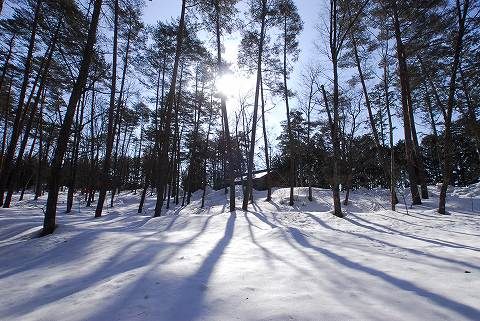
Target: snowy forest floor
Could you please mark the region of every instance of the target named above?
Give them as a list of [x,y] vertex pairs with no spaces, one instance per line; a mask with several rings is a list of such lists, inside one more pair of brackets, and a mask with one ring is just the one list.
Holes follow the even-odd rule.
[[[296,188],[297,201],[294,207],[287,206],[288,189],[275,189],[272,202],[265,202],[264,192],[255,192],[256,201],[247,212],[228,213],[228,197],[221,191],[208,193],[205,210],[200,209],[198,195],[189,206],[169,210],[163,217],[153,218],[154,197],[147,198],[145,214],[137,214],[138,195],[123,193],[117,197],[113,208],[106,208],[103,218],[93,219],[94,207],[88,209],[77,197],[72,214],[65,214],[65,194],[61,194],[57,220],[59,226],[53,235],[36,238],[41,227],[46,196],[34,203],[30,194],[10,209],[0,209],[0,320],[480,320],[480,184],[468,189],[457,189],[448,196],[448,210],[452,215],[439,216],[435,210],[438,200],[435,188],[430,189],[432,197],[423,204],[406,210],[402,201],[395,212],[390,211],[388,191],[381,190],[352,192],[350,205],[344,208],[346,219],[338,219],[331,214],[331,191],[314,188],[314,202],[306,200],[307,189]],[[239,189],[237,206],[241,204]]]

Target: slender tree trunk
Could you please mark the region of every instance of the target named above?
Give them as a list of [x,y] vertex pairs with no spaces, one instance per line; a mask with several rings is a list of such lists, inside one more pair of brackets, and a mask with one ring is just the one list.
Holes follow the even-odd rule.
[[95,217],[101,217],[106,196],[108,183],[111,181],[109,173],[111,165],[111,161],[114,138],[115,134],[114,125],[115,99],[116,90],[117,66],[118,36],[119,3],[119,0],[114,0],[114,21],[113,44],[112,71],[110,99],[108,113],[108,122],[106,144],[106,148],[101,176],[102,176],[99,187],[99,194],[95,213]]
[[395,160],[394,141],[393,130],[392,117],[390,107],[389,80],[388,63],[387,59],[388,49],[388,40],[387,45],[385,50],[383,72],[384,72],[383,79],[384,86],[385,104],[386,109],[388,118],[389,132],[390,156],[390,183],[391,205],[391,210],[394,211],[398,200],[396,196],[395,187],[396,182],[395,177]]
[[445,107],[439,96],[437,88],[433,81],[431,76],[424,64],[423,60],[419,54],[417,58],[420,64],[421,70],[423,74],[426,78],[430,86],[435,98],[437,105],[440,109],[442,112],[444,119],[446,118],[446,112]]
[[295,174],[295,155],[294,151],[293,138],[291,124],[289,102],[289,93],[287,83],[287,14],[284,17],[284,29],[283,58],[283,78],[285,106],[286,106],[287,126],[289,141],[290,166],[289,179],[290,190],[289,205],[292,206],[294,205],[294,196]]
[[95,147],[95,137],[94,133],[95,121],[94,123],[95,115],[95,83],[93,83],[92,86],[91,108],[90,111],[90,166],[90,170],[89,174],[90,178],[89,182],[89,188],[86,206],[90,207],[92,200],[93,202],[93,197],[92,197],[95,192],[95,182],[96,182],[94,153]]
[[43,110],[45,102],[45,89],[42,95],[42,101],[40,106],[39,119],[39,126],[38,124],[39,132],[39,143],[38,158],[37,169],[35,189],[35,195],[34,199],[36,200],[41,196],[42,192],[41,183],[42,185],[42,171],[43,165],[42,161],[43,157]]
[[252,129],[250,145],[250,149],[248,154],[247,177],[246,187],[243,199],[242,210],[247,211],[248,207],[248,203],[250,198],[252,194],[253,180],[253,166],[256,134],[257,120],[259,97],[260,86],[261,80],[261,74],[263,51],[266,23],[266,4],[267,6],[266,0],[262,0],[261,24],[259,44],[258,52],[257,65],[257,75],[255,91],[254,110],[253,112]]
[[333,214],[338,217],[343,217],[340,200],[339,182],[338,171],[339,170],[340,154],[339,127],[339,115],[338,111],[339,105],[339,95],[338,72],[338,54],[337,23],[337,1],[331,1],[331,14],[330,43],[333,71],[333,108],[332,131],[333,157],[333,167],[332,186],[333,194],[334,212]]
[[464,72],[460,61],[459,65],[459,69],[462,86],[462,89],[465,95],[465,98],[467,103],[468,113],[467,112],[469,125],[475,144],[478,160],[480,163],[480,127],[477,121],[475,109],[474,102],[472,102],[470,91],[464,75]]
[[412,136],[410,119],[408,101],[408,80],[406,76],[407,70],[405,50],[401,36],[400,25],[398,18],[398,14],[395,0],[394,2],[393,15],[393,20],[396,43],[398,63],[399,63],[399,71],[401,90],[401,95],[403,116],[404,124],[405,146],[408,173],[409,177],[412,200],[412,204],[416,205],[421,204],[420,196],[418,190],[418,181],[416,171],[416,166]]
[[460,0],[456,0],[456,9],[458,17],[458,31],[455,42],[455,48],[451,72],[448,98],[447,105],[447,118],[445,119],[444,144],[444,153],[443,180],[440,192],[438,214],[446,214],[446,193],[451,180],[453,170],[452,161],[452,149],[453,151],[452,141],[451,124],[455,97],[457,72],[460,64],[460,57],[463,46],[463,38],[465,31],[465,22],[469,8],[470,2],[469,0],[464,0],[463,5],[463,12],[460,4]]
[[[33,176],[33,173],[30,173],[30,168],[26,166],[24,166],[22,170],[22,174],[26,172],[26,176],[28,177],[24,184],[22,186],[21,193],[19,199],[21,202],[23,199],[25,190],[28,187]],[[26,159],[25,165],[30,164],[32,159],[33,151],[36,144],[36,142],[38,135],[38,124],[37,122],[37,127],[35,131],[34,137],[31,144],[29,152]]]
[[4,120],[3,133],[1,150],[0,167],[0,172],[2,171],[5,154],[4,155],[7,140],[8,124],[10,107],[11,91],[12,86],[13,82],[13,79],[11,79],[10,82],[5,103],[4,114]]
[[[226,147],[226,151],[228,159],[228,165],[227,169],[229,177],[228,178],[230,189],[230,193],[229,208],[230,212],[235,211],[235,175],[234,160],[233,156],[231,139],[230,133],[227,110],[226,105],[226,97],[223,95],[221,95],[221,108],[225,131],[224,131]],[[216,17],[215,21],[216,25],[216,29],[217,61],[218,72],[222,75],[225,70],[222,59],[221,39],[220,18],[220,0],[215,0],[215,7]]]
[[[357,43],[355,38],[353,34],[351,36],[356,64],[360,79],[365,100],[365,105],[367,108],[369,119],[370,125],[374,139],[377,155],[382,165],[383,170],[386,178],[390,180],[390,176],[394,174],[389,171],[388,159],[383,153],[381,145],[372,110],[371,103],[364,76],[358,51]],[[394,194],[392,197],[398,203],[396,195],[395,190],[393,190]]]
[[209,138],[211,129],[211,125],[213,112],[213,110],[211,106],[210,113],[209,117],[207,133],[205,147],[205,158],[203,166],[203,187],[201,204],[201,208],[204,208],[205,203],[205,199],[207,184],[207,162],[208,158]]
[[166,204],[166,209],[170,209],[170,202],[173,184],[174,184],[176,177],[175,173],[176,167],[176,144],[174,144],[175,148],[172,148],[172,150],[169,165],[169,173],[168,186]]
[[413,106],[411,97],[410,82],[409,77],[408,70],[409,69],[405,68],[406,72],[406,80],[408,108],[412,133],[413,143],[413,153],[417,171],[417,175],[419,183],[421,187],[421,199],[429,199],[425,173],[422,156],[420,150],[416,128],[414,116]]
[[163,135],[157,162],[159,170],[157,174],[156,186],[157,190],[157,197],[154,216],[157,217],[161,215],[161,211],[163,204],[163,196],[168,177],[168,154],[171,131],[171,125],[172,111],[175,93],[178,67],[182,49],[185,25],[185,18],[186,0],[182,0],[182,7],[178,30],[177,34],[175,58],[174,63],[171,82],[166,104],[165,109],[165,119]]
[[[56,43],[58,38],[58,34],[61,25],[61,21],[59,21],[55,34],[50,44],[46,60],[42,62],[43,68],[39,73],[41,79],[39,88],[35,97],[33,105],[30,109],[29,117],[24,130],[24,134],[16,160],[12,169],[8,174],[6,183],[7,191],[7,195],[4,202],[3,207],[6,208],[10,207],[11,200],[13,195],[14,187],[16,183],[16,174],[20,169],[23,159],[23,155],[26,148],[30,133],[35,117],[42,93],[45,86],[46,80],[48,74],[49,68],[53,53],[55,50]],[[20,122],[19,126],[23,126],[24,121],[27,117],[26,113]],[[24,113],[28,111],[26,106]]]
[[73,203],[73,199],[76,186],[76,182],[78,163],[78,157],[81,137],[82,137],[81,133],[83,128],[83,119],[85,104],[85,93],[82,99],[80,112],[79,119],[77,123],[77,128],[75,134],[73,150],[72,165],[71,174],[67,198],[67,213],[70,213]]
[[[115,121],[113,127],[114,137],[117,130],[118,126],[118,135],[120,135],[120,131],[121,111],[124,92],[124,88],[129,59],[129,55],[131,34],[131,27],[130,25],[127,35],[127,39],[123,69],[119,95],[116,106],[117,106]],[[113,169],[113,176],[111,189],[112,193],[111,194],[110,207],[113,207],[114,198],[116,189],[119,188],[118,183],[118,171],[117,167],[118,163],[118,148],[119,140],[117,139],[115,150],[114,162]]]
[[83,57],[77,79],[74,84],[67,108],[64,120],[61,127],[57,146],[51,166],[50,177],[48,183],[48,197],[43,228],[44,235],[53,233],[55,228],[56,212],[60,175],[63,160],[68,144],[68,139],[76,107],[86,83],[91,60],[93,55],[94,45],[96,41],[96,33],[102,4],[102,0],[95,0],[93,12],[88,33],[87,40],[83,53]]
[[266,127],[265,110],[264,90],[263,89],[263,78],[261,74],[261,79],[260,83],[261,89],[260,94],[261,92],[261,101],[262,123],[263,133],[264,143],[264,147],[265,161],[267,173],[266,179],[267,195],[266,202],[271,201],[271,195],[270,172],[270,164],[268,150],[268,140]]
[[[120,141],[121,129],[119,125],[118,128],[118,132],[116,129],[117,125],[114,125],[114,135],[116,136],[115,143],[115,150],[113,158],[112,174],[111,191],[110,207],[113,207],[114,198],[116,193],[118,181],[118,171],[117,167],[118,163],[118,152]],[[120,115],[122,111],[121,112],[120,106],[117,110],[115,123],[119,123],[120,121],[121,116]]]
[[0,92],[3,87],[3,84],[6,78],[6,76],[8,68],[12,54],[14,46],[15,35],[13,35],[9,42],[9,49],[7,54],[5,58],[5,61],[3,69],[2,74],[0,77]]
[[[312,102],[314,94],[313,92],[313,88],[314,78],[312,77],[311,79],[310,86],[308,103],[307,112],[307,145],[309,149],[311,145],[311,120]],[[309,164],[308,173],[308,199],[310,202],[313,201],[312,181],[313,181],[313,169],[311,163]]]
[[145,179],[144,184],[141,195],[138,211],[138,213],[142,213],[145,199],[148,187],[150,184],[151,175],[153,170],[153,168],[148,168],[148,164],[152,161],[151,160],[153,153],[150,151],[146,156],[144,159],[145,165],[144,164],[145,172]]
[[433,148],[434,150],[433,160],[436,166],[435,166],[438,171],[441,171],[440,165],[441,159],[440,153],[439,138],[437,129],[435,119],[431,102],[430,97],[427,91],[425,93],[425,97],[424,97],[428,112],[432,129],[434,144]]
[[19,136],[21,131],[21,120],[23,116],[23,110],[26,93],[29,82],[29,78],[35,42],[35,40],[40,14],[42,1],[40,0],[36,4],[32,28],[24,70],[23,81],[20,90],[15,118],[12,127],[12,131],[6,154],[3,162],[3,166],[0,175],[0,207],[4,202],[4,193],[6,188],[8,188],[7,184],[7,180],[11,170]]
[[200,119],[200,115],[202,110],[203,98],[204,86],[204,82],[202,82],[202,86],[200,96],[198,103],[197,114],[197,119],[195,119],[194,130],[191,147],[192,151],[191,152],[191,157],[188,171],[187,176],[187,186],[188,190],[187,199],[187,204],[190,204],[192,193],[192,176],[196,173],[197,153],[196,143],[198,140],[199,125]]

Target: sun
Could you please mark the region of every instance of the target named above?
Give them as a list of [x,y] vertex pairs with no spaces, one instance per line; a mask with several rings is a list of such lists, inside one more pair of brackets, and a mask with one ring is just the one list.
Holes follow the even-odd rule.
[[229,98],[235,96],[237,90],[236,89],[238,83],[236,78],[233,73],[225,73],[217,78],[216,83],[216,88],[219,93],[220,94],[224,95]]
[[225,95],[228,99],[229,98],[237,97],[240,93],[250,89],[252,87],[252,83],[250,79],[241,76],[241,75],[230,72],[224,74],[217,78],[216,83],[216,88],[219,94]]

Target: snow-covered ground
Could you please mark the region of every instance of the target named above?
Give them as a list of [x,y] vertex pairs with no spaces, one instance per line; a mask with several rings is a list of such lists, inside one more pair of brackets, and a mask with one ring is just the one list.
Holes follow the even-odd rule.
[[274,190],[272,202],[265,202],[263,193],[256,193],[257,200],[247,212],[229,213],[227,196],[221,191],[209,193],[205,210],[199,209],[198,199],[187,207],[174,209],[159,218],[152,218],[154,198],[147,199],[146,214],[137,214],[138,195],[120,194],[113,209],[108,208],[101,219],[93,219],[93,208],[88,209],[76,199],[73,214],[64,214],[64,204],[60,205],[58,219],[59,226],[53,235],[41,238],[35,237],[41,228],[45,198],[37,202],[31,201],[31,195],[11,209],[0,209],[0,320],[444,320],[480,320],[480,184],[467,189],[456,189],[449,194],[448,209],[451,215],[439,216],[434,209],[438,201],[434,187],[430,190],[433,197],[422,205],[407,209],[399,203],[397,212],[388,211],[388,192],[379,190],[353,192],[345,220],[331,216],[331,191],[315,189],[313,203],[306,201],[307,189],[297,188],[297,201],[294,207],[287,206],[288,189]]

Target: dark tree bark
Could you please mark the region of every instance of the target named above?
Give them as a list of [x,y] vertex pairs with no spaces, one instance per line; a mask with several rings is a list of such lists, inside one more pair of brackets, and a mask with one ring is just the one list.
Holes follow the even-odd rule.
[[289,92],[287,84],[287,16],[285,13],[283,24],[284,29],[283,58],[283,82],[284,96],[286,109],[288,137],[289,137],[289,151],[290,163],[289,180],[290,190],[289,205],[292,206],[294,205],[294,196],[295,174],[295,155],[293,143],[293,138],[291,124],[289,102]]
[[157,196],[154,217],[157,217],[161,215],[161,211],[163,204],[163,197],[167,181],[168,181],[168,154],[171,132],[171,127],[172,111],[174,100],[176,85],[177,75],[180,58],[182,51],[182,45],[184,36],[185,24],[185,18],[186,0],[182,0],[182,6],[181,13],[177,35],[176,44],[175,57],[170,87],[165,108],[165,118],[163,135],[157,159],[158,169],[156,182]]
[[9,43],[8,48],[9,46],[8,52],[5,58],[5,61],[3,69],[2,74],[0,77],[0,92],[3,87],[3,84],[5,80],[7,73],[8,68],[14,47],[15,35],[10,39]]
[[394,211],[398,200],[396,196],[396,192],[395,183],[396,183],[395,176],[395,158],[394,143],[393,128],[392,117],[390,107],[389,79],[388,64],[388,42],[387,40],[385,50],[383,58],[384,62],[383,69],[383,80],[385,100],[385,105],[387,113],[389,130],[390,157],[390,183],[391,205],[391,210]]
[[0,168],[0,172],[2,171],[3,165],[4,155],[8,130],[8,125],[10,106],[10,101],[12,92],[11,92],[13,81],[11,78],[10,82],[5,103],[4,114],[4,124],[3,129],[2,144],[1,149]]
[[109,170],[110,172],[113,145],[115,133],[114,128],[115,99],[116,89],[117,67],[118,37],[118,29],[119,7],[119,0],[115,0],[114,5],[114,21],[113,44],[112,70],[110,99],[108,113],[108,124],[107,131],[106,148],[101,175],[102,176],[99,183],[99,194],[95,213],[95,217],[101,217],[107,190],[107,186],[110,180]]
[[266,201],[271,201],[271,195],[270,172],[270,163],[268,149],[268,140],[266,127],[265,110],[264,90],[263,89],[263,78],[261,74],[261,79],[260,83],[261,89],[260,94],[261,92],[261,102],[262,122],[263,134],[264,142],[264,146],[265,152],[264,150],[265,159],[267,174],[266,178],[267,196]]
[[83,119],[85,104],[85,93],[84,93],[80,104],[81,108],[80,109],[80,115],[77,111],[78,118],[76,122],[76,128],[74,138],[74,142],[72,154],[71,167],[69,182],[67,197],[67,204],[66,213],[70,213],[73,205],[73,201],[76,181],[78,162],[79,146],[80,146],[81,134],[83,127]]
[[412,204],[416,205],[421,204],[420,196],[418,190],[418,180],[416,172],[416,165],[412,135],[408,101],[408,93],[409,87],[407,75],[407,69],[405,49],[401,36],[400,25],[398,17],[398,9],[397,9],[396,0],[393,3],[393,22],[396,42],[397,56],[399,67],[399,73],[401,89],[401,96],[404,125],[405,147],[407,166],[410,184],[410,188],[412,199]]
[[10,174],[12,167],[17,144],[21,130],[21,121],[23,114],[24,102],[28,85],[33,54],[35,43],[35,39],[39,21],[42,1],[38,0],[35,9],[34,18],[32,26],[32,30],[29,42],[28,49],[24,70],[23,79],[19,95],[16,113],[12,127],[12,131],[9,144],[7,150],[3,163],[2,170],[0,174],[0,207],[4,202],[4,192],[7,187],[7,180]]
[[[122,74],[122,78],[120,86],[120,90],[116,105],[117,109],[113,129],[114,136],[118,128],[120,134],[120,130],[121,110],[123,101],[124,89],[127,71],[129,61],[129,57],[131,34],[131,28],[130,26],[127,35],[127,41],[126,45],[124,62]],[[118,175],[117,171],[118,159],[118,144],[119,142],[117,138],[115,153],[113,171],[113,176],[111,190],[111,194],[110,207],[113,207],[113,205],[116,189],[119,188],[118,183]]]
[[[369,120],[370,125],[374,139],[377,155],[382,166],[386,179],[392,180],[389,177],[394,174],[389,170],[388,160],[383,153],[382,148],[383,144],[381,144],[374,118],[372,110],[371,103],[368,91],[366,85],[364,74],[361,65],[360,57],[358,53],[358,49],[356,39],[353,33],[351,36],[354,54],[356,67],[360,78],[362,89],[365,101],[365,105],[367,109]],[[390,191],[394,193],[392,197],[397,203],[398,201],[396,195],[395,190]],[[382,136],[383,138],[383,131]]]
[[253,179],[253,165],[255,145],[256,135],[257,119],[261,78],[261,74],[263,51],[266,23],[266,16],[267,12],[266,7],[267,3],[266,0],[262,0],[261,24],[259,44],[257,62],[257,74],[255,91],[254,108],[253,113],[252,128],[250,144],[250,149],[248,154],[247,177],[246,187],[243,199],[242,209],[246,212],[248,208],[248,204],[249,200],[252,195]]
[[92,85],[91,110],[90,108],[90,168],[89,175],[91,178],[89,181],[88,193],[86,206],[89,208],[93,200],[93,196],[95,192],[96,179],[95,170],[95,123],[95,82],[93,82]]
[[[41,78],[40,85],[34,100],[33,106],[30,107],[28,120],[25,126],[23,139],[22,139],[19,151],[17,155],[16,161],[12,169],[8,175],[6,183],[7,189],[7,195],[4,202],[3,207],[7,209],[10,205],[16,182],[15,178],[21,167],[23,159],[23,155],[25,151],[35,117],[42,93],[44,89],[53,53],[58,39],[58,35],[61,25],[61,20],[56,29],[55,33],[47,51],[47,57],[43,64],[43,70],[40,70],[41,76],[36,78]],[[26,113],[20,122],[19,126],[23,126],[23,122],[27,117]],[[25,108],[25,113],[28,112],[28,108]],[[30,104],[30,98],[27,104]],[[31,92],[33,93],[34,87]]]
[[450,78],[448,101],[447,102],[447,117],[445,120],[444,143],[444,153],[443,176],[443,180],[440,192],[438,214],[446,214],[446,195],[449,183],[450,183],[453,169],[452,160],[452,149],[453,151],[452,141],[451,124],[455,97],[456,85],[456,80],[459,64],[460,66],[460,58],[463,46],[463,39],[465,32],[465,22],[469,8],[470,2],[469,0],[464,0],[463,5],[463,9],[460,4],[460,0],[456,0],[456,9],[458,21],[458,31],[456,36],[454,54]]
[[[339,123],[339,114],[338,110],[339,104],[339,95],[338,72],[338,59],[340,46],[338,46],[337,15],[337,1],[331,1],[330,44],[333,69],[333,108],[332,131],[333,157],[333,167],[332,186],[333,194],[334,212],[333,214],[338,217],[343,217],[343,214],[341,210],[339,184],[339,180],[338,173],[340,157]],[[327,101],[325,101],[326,105]]]
[[195,111],[194,120],[194,128],[191,145],[191,154],[188,172],[187,175],[187,183],[186,185],[188,190],[187,199],[187,204],[190,204],[192,193],[192,176],[196,173],[197,155],[197,146],[196,142],[198,141],[198,137],[200,117],[202,110],[204,87],[204,83],[202,80],[202,85],[201,89],[200,96],[196,95],[197,99]]
[[68,139],[76,107],[86,83],[90,65],[93,55],[94,45],[96,41],[96,33],[102,4],[102,0],[95,0],[93,12],[89,28],[86,45],[83,52],[83,56],[78,76],[73,87],[67,108],[64,120],[60,129],[59,138],[51,166],[50,177],[48,181],[48,197],[43,228],[43,235],[52,234],[55,228],[56,212],[60,175],[63,160],[68,144]]
[[42,194],[42,181],[43,175],[42,177],[43,163],[43,111],[45,103],[45,89],[42,95],[42,101],[40,107],[39,116],[39,126],[38,124],[39,132],[39,143],[37,169],[35,188],[35,194],[34,199],[37,200]]
[[[229,175],[228,180],[230,192],[229,208],[230,212],[235,211],[235,172],[233,155],[232,150],[232,144],[229,127],[227,110],[226,105],[226,98],[223,94],[221,97],[221,106],[222,114],[224,125],[224,132],[226,143],[226,151],[228,159],[228,165],[227,170]],[[215,0],[216,24],[217,65],[220,73],[224,73],[224,68],[222,60],[221,52],[221,41],[220,18],[220,0]],[[258,86],[258,80],[257,83]]]
[[213,108],[211,107],[210,111],[208,125],[206,140],[205,145],[205,156],[203,167],[203,187],[201,204],[201,208],[204,208],[205,202],[205,198],[207,186],[207,164],[208,156],[209,140],[211,128],[213,112]]
[[138,213],[142,213],[147,190],[151,182],[151,176],[153,172],[153,168],[150,165],[152,158],[152,151],[149,151],[145,158],[144,157],[145,166],[144,164],[145,175],[145,179],[144,184],[141,195],[138,211]]

